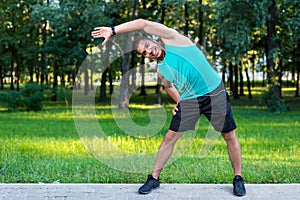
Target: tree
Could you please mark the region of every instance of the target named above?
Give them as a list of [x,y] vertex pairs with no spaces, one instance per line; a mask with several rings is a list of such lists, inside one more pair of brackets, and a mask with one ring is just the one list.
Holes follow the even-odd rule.
[[234,94],[234,98],[239,98],[238,91],[238,81],[239,73],[241,66],[241,61],[247,53],[251,48],[251,34],[255,27],[255,19],[251,16],[253,16],[254,4],[248,1],[241,1],[238,0],[234,1],[215,1],[217,23],[219,24],[217,31],[218,39],[217,43],[219,47],[218,53],[220,51],[221,58],[224,59],[223,63],[229,63],[229,76],[230,88]]
[[[131,61],[135,58],[134,57],[133,52],[129,52],[124,55],[124,59],[122,61],[122,79],[120,96],[119,103],[118,105],[119,109],[124,109],[128,108],[129,102],[128,92],[129,80],[129,74],[127,73],[129,70]],[[126,49],[131,50],[133,49],[134,36],[133,33],[129,33],[128,39],[126,41]],[[136,19],[137,19],[138,15],[138,0],[135,0],[133,6],[132,15],[131,20]]]
[[75,88],[77,88],[75,78],[76,74],[84,72],[85,76],[85,93],[87,94],[90,89],[90,77],[93,75],[87,71],[92,69],[85,69],[85,71],[80,71],[79,69],[83,61],[87,55],[88,46],[93,42],[90,39],[90,33],[94,27],[95,27],[99,24],[107,24],[111,23],[111,19],[107,17],[104,9],[107,8],[104,2],[99,0],[95,1],[63,0],[58,3],[51,3],[50,5],[38,4],[34,7],[34,11],[33,15],[36,22],[43,25],[43,19],[47,19],[48,27],[49,25],[48,38],[45,43],[47,44],[40,47],[40,51],[48,55],[48,61],[51,68],[50,70],[53,77],[52,94],[52,100],[55,101],[57,100],[58,77],[60,77],[62,87],[65,87],[65,76],[70,76]]
[[296,79],[299,75],[299,69],[300,35],[299,25],[300,23],[300,5],[297,1],[289,0],[279,1],[278,6],[278,11],[277,16],[278,14],[277,24],[280,26],[276,30],[278,34],[280,48],[279,49],[283,66],[280,66],[282,70],[290,71],[292,74],[292,83],[296,88],[296,92],[295,96],[299,95],[298,94],[299,88],[299,84],[297,84],[300,78]]
[[[1,41],[1,45],[2,51],[8,52],[4,54],[9,55],[9,63],[10,67],[9,71],[10,81],[10,89],[13,90],[15,89],[15,82],[17,85],[17,90],[19,90],[20,77],[23,72],[22,60],[24,51],[21,50],[25,47],[24,41],[28,36],[30,26],[29,11],[30,4],[32,4],[36,1],[18,2],[20,1],[5,1],[0,5],[1,11],[1,33],[2,33],[0,41]],[[6,56],[2,61],[6,62],[8,57]],[[6,68],[2,68],[2,70]]]
[[[278,77],[280,76],[279,71],[275,64],[275,60],[277,56],[276,54],[278,50],[278,41],[275,36],[276,36],[277,15],[276,0],[271,0],[270,4],[268,6],[268,11],[269,17],[266,22],[267,26],[266,48],[267,66],[267,72],[268,70],[267,76],[268,84],[270,85],[270,89],[269,92],[273,94],[267,96],[266,102],[268,107],[274,106],[276,110],[281,108],[281,104],[280,95],[281,93],[280,88],[280,84],[278,81]],[[274,104],[273,106],[271,103],[272,101]],[[275,99],[270,99],[270,98],[274,98]]]
[[[299,96],[299,78],[300,14],[300,4],[293,0],[272,0],[268,1],[240,0],[229,1],[211,0],[188,1],[172,0],[154,0],[130,1],[112,0],[114,1],[92,0],[83,1],[77,0],[34,0],[22,1],[13,0],[0,2],[0,29],[1,33],[0,42],[0,88],[3,89],[6,79],[12,90],[19,89],[21,83],[36,81],[52,89],[52,100],[57,100],[59,90],[72,85],[75,89],[84,84],[86,94],[93,89],[95,73],[102,72],[101,98],[106,99],[106,81],[110,81],[110,93],[112,93],[112,81],[118,77],[121,70],[124,74],[141,60],[130,53],[124,60],[122,69],[122,57],[104,72],[96,68],[98,64],[104,61],[105,57],[98,57],[99,62],[81,71],[80,68],[91,47],[100,44],[98,40],[91,40],[90,33],[93,28],[99,26],[111,26],[139,17],[163,23],[169,27],[171,27],[193,39],[198,39],[198,43],[207,51],[207,57],[214,60],[223,72],[222,79],[227,79],[226,74],[229,73],[229,86],[234,92],[236,99],[243,93],[243,74],[246,78],[249,97],[251,99],[251,87],[254,87],[254,78],[251,85],[249,73],[261,70],[267,75],[267,83],[270,88],[269,95],[264,96],[268,98],[274,98],[275,105],[279,110],[283,102],[281,98],[282,76],[284,72],[290,73],[292,78],[286,83],[296,88],[295,96]],[[158,82],[157,102],[162,104],[161,93],[162,85]],[[85,73],[85,82],[79,78],[76,85],[75,77],[82,77]],[[144,84],[142,84],[141,95],[146,92]],[[126,46],[123,40],[121,47]],[[112,53],[120,53],[120,49]],[[271,103],[270,99],[265,102]],[[141,8],[142,12],[138,13]]]

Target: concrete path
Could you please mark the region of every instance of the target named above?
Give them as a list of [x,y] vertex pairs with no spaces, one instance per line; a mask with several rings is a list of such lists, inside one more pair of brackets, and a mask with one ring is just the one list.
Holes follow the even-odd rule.
[[262,200],[300,200],[300,184],[277,184],[279,185],[271,184],[246,184],[247,195],[243,197],[236,197],[232,195],[232,185],[228,184],[161,184],[160,189],[154,191],[150,194],[146,195],[139,195],[137,191],[141,184],[0,184],[0,200],[104,200],[151,200],[155,199],[160,200],[199,200],[229,200],[233,199]]

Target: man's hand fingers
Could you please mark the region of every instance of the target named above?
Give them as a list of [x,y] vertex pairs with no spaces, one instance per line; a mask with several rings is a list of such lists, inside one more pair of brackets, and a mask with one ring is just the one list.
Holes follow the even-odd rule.
[[95,38],[100,37],[101,37],[101,36],[100,32],[96,31],[93,31],[91,34],[91,36]]
[[103,37],[103,27],[95,27],[93,31],[91,32],[91,36],[95,38]]
[[95,26],[94,31],[91,32],[91,36],[94,38],[104,38],[104,42],[103,40],[102,45],[105,45],[107,41],[108,41],[111,36],[110,34],[112,34],[108,31],[110,31],[110,28],[106,27],[96,27]]
[[176,111],[178,111],[177,105],[175,106],[174,107],[172,111],[172,114],[175,115],[176,115]]

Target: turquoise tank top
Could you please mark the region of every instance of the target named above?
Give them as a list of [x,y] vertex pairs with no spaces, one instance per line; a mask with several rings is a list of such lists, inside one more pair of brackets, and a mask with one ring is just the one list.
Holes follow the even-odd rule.
[[183,46],[173,46],[165,45],[166,51],[166,55],[163,61],[158,63],[158,69],[160,73],[164,76],[164,78],[173,83],[180,93],[180,100],[185,100],[195,98],[206,94],[216,89],[221,83],[221,79],[217,72],[213,69],[209,63],[200,49],[196,45],[181,47]]

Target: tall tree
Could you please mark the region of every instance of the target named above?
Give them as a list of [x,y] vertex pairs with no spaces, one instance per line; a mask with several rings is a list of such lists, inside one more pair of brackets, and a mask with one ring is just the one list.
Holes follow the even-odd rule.
[[[48,77],[47,60],[47,55],[46,51],[42,51],[41,54],[41,62],[40,66],[41,68],[40,72],[41,72],[40,76],[40,80],[41,84],[48,84]],[[47,41],[48,33],[47,35],[48,23],[49,18],[48,20],[45,16],[43,19],[43,26],[41,30],[42,45],[42,49],[46,49]],[[46,2],[44,2],[46,7],[49,7],[50,2],[48,1],[50,0],[46,0]]]
[[[216,16],[218,24],[218,43],[220,47],[219,51],[223,59],[225,59],[224,63],[229,62],[229,75],[231,89],[234,94],[234,98],[239,98],[238,91],[238,85],[239,67],[243,58],[251,48],[251,34],[255,26],[255,19],[253,19],[253,12],[254,6],[251,2],[235,0],[236,1],[219,1],[215,1],[216,11]],[[230,76],[234,76],[234,79]],[[234,85],[232,82],[234,80]]]
[[203,16],[204,18],[203,7],[202,0],[199,0],[199,7],[198,16],[199,24],[199,28],[198,39],[199,37],[198,44],[201,46],[203,46],[203,27],[204,21]]
[[[162,104],[162,81],[158,75],[157,78],[157,83],[156,90],[157,96],[156,103],[158,104]],[[164,0],[162,0],[161,3],[161,19],[160,23],[163,24],[165,23],[166,9]]]
[[[146,88],[145,83],[145,58],[146,57],[142,56],[141,67],[140,66],[141,72],[140,71],[141,75],[141,83],[140,94],[138,95],[143,96],[147,96]],[[142,2],[142,12],[146,11],[147,10],[146,1],[144,0]]]
[[[120,98],[119,103],[118,105],[119,109],[125,109],[128,107],[129,103],[128,91],[129,81],[129,74],[127,73],[129,69],[131,61],[133,58],[133,54],[132,52],[125,54],[125,58],[122,62],[122,80]],[[129,36],[127,41],[126,42],[126,49],[128,49],[132,50],[133,48],[134,37],[133,33],[129,33]],[[133,8],[134,8],[132,12],[132,16],[131,20],[136,19],[138,16],[138,0],[134,0],[134,4]]]
[[[292,83],[296,83],[295,77],[297,77],[296,70],[299,66],[300,36],[300,31],[299,27],[300,21],[300,5],[297,1],[289,0],[283,1],[278,1],[277,18],[278,16],[277,23],[277,27],[281,27],[276,29],[277,36],[275,37],[279,38],[279,42],[280,48],[279,47],[280,54],[280,58],[283,64],[281,67],[282,70],[290,71],[292,74]],[[293,84],[293,86],[296,86],[296,96],[299,85],[297,84]]]
[[278,41],[276,38],[277,13],[277,4],[276,0],[272,0],[269,2],[268,9],[268,13],[269,17],[267,19],[266,23],[267,29],[266,46],[267,68],[267,76],[268,84],[270,85],[269,92],[270,93],[266,98],[267,105],[269,108],[272,107],[272,109],[277,110],[281,108],[281,90],[280,83],[278,82],[280,74],[279,75],[280,72],[275,64],[276,54],[278,50]]

